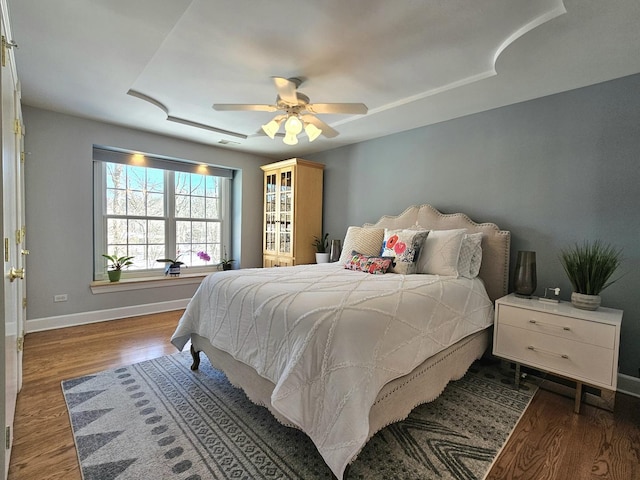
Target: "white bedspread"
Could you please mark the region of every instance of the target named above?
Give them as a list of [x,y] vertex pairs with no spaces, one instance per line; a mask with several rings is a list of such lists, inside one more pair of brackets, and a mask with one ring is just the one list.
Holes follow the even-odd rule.
[[493,307],[480,280],[426,275],[370,274],[346,270],[338,263],[281,268],[249,269],[215,273],[204,280],[188,306],[172,338],[172,343],[181,350],[193,333],[208,338],[213,346],[229,353],[236,359],[250,365],[261,375],[276,385],[271,398],[273,407],[308,434],[335,475],[341,479],[346,465],[357,455],[367,439],[369,411],[380,389],[391,380],[408,373],[426,359],[470,334],[486,328],[493,322]]

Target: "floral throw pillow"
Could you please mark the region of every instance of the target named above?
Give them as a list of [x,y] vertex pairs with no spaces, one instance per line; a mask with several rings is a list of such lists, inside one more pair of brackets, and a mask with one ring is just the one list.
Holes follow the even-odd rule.
[[481,243],[483,234],[479,232],[472,234],[465,234],[461,245],[458,260],[458,275],[467,278],[475,278],[479,272],[482,255]]
[[391,270],[393,273],[410,274],[416,273],[417,269],[416,263],[419,255],[420,250],[429,232],[428,230],[410,230],[406,229],[398,230],[393,230],[385,229],[385,232],[381,255],[384,257],[394,257],[394,264]]
[[346,262],[345,267],[347,269],[364,272],[372,274],[385,274],[391,265],[394,259],[390,258],[367,256],[362,254],[352,250],[352,257]]

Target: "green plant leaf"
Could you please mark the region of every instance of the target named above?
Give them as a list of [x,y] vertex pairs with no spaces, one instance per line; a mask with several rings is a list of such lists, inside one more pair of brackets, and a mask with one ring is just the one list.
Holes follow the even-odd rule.
[[622,251],[598,240],[592,243],[586,242],[582,245],[575,244],[574,246],[562,249],[559,258],[564,270],[568,277],[575,292],[590,295],[599,295],[601,291],[616,282],[620,277],[610,281],[611,277],[620,265],[622,260]]

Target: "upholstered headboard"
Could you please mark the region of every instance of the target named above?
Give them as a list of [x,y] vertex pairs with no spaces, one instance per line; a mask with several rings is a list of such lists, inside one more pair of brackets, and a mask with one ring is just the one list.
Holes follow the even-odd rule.
[[365,224],[364,227],[377,227],[393,229],[419,227],[432,230],[444,230],[466,228],[468,233],[482,232],[482,261],[479,276],[484,282],[488,294],[492,302],[508,293],[510,243],[510,232],[502,230],[494,223],[476,223],[463,213],[443,214],[429,204],[408,207],[404,212],[396,216],[384,216],[374,224]]

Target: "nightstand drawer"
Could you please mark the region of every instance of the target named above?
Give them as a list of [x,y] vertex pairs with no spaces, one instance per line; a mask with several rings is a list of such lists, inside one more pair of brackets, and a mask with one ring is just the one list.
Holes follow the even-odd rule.
[[[584,320],[561,315],[515,307],[507,305],[498,305],[499,313],[498,318],[501,325],[508,325],[522,329],[532,333],[539,333],[609,349],[614,349],[616,340],[616,328],[612,325]],[[520,335],[529,335],[525,331]]]
[[610,389],[613,384],[614,366],[614,350],[588,344],[581,344],[569,339],[508,325],[501,322],[499,329],[495,333],[494,354],[498,356],[565,376],[581,380],[599,386],[608,386]]

